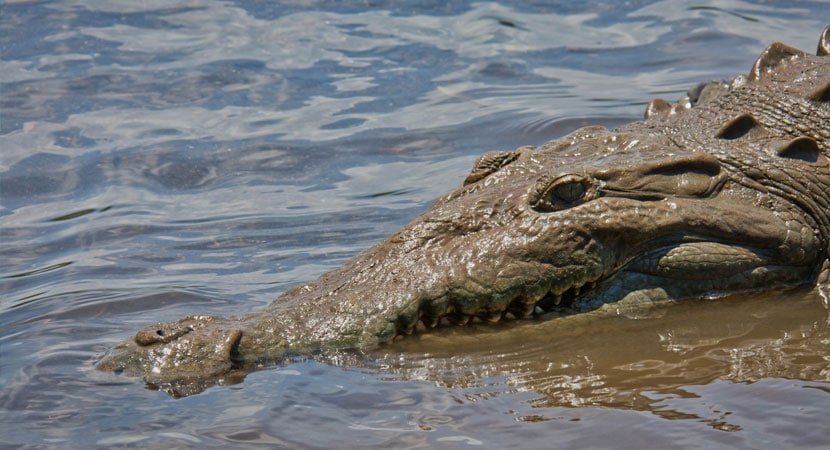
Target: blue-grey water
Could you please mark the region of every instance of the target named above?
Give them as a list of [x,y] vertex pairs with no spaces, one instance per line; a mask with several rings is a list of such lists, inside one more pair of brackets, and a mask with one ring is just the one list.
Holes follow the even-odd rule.
[[105,350],[146,325],[195,313],[227,315],[256,310],[296,283],[310,280],[395,231],[463,180],[475,157],[484,151],[541,143],[586,124],[618,125],[641,117],[645,102],[656,95],[673,100],[698,82],[745,73],[764,46],[776,39],[813,52],[820,32],[830,21],[827,1],[667,1],[589,2],[232,1],[6,0],[0,4],[0,390],[0,446],[61,448],[261,446],[307,448],[830,448],[830,319],[818,293],[806,290],[673,305],[637,318],[616,318],[569,324],[545,322],[447,331],[397,342],[361,358],[345,355],[297,361],[250,374],[243,382],[180,399],[146,388],[139,381],[100,374],[91,365]]

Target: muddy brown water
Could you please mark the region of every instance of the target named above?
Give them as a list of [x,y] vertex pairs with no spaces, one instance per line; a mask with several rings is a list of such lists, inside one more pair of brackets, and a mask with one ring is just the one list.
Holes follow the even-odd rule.
[[439,330],[399,341],[365,354],[343,352],[292,361],[247,375],[245,381],[178,400],[133,380],[97,373],[91,365],[104,350],[148,324],[196,313],[229,315],[258,309],[295,284],[315,278],[393,232],[463,180],[474,159],[484,151],[541,143],[587,124],[614,126],[640,118],[645,102],[654,95],[673,100],[701,80],[725,78],[748,70],[758,53],[774,39],[811,51],[830,14],[827,2],[671,1],[521,3],[517,2],[313,2],[195,1],[133,2],[68,0],[5,2],[0,9],[0,389],[0,446],[38,448],[138,447],[435,448],[830,448],[830,326],[827,303],[813,290],[799,289],[678,303],[618,316],[591,316]]

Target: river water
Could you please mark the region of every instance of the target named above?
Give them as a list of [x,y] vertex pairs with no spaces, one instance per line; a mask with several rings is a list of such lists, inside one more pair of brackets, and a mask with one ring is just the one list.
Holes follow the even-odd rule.
[[178,399],[133,380],[94,372],[92,362],[108,348],[146,325],[195,313],[227,315],[257,310],[292,285],[314,278],[389,235],[463,180],[475,157],[484,151],[541,143],[589,123],[613,127],[640,117],[646,100],[656,95],[674,100],[699,81],[745,73],[764,46],[775,39],[811,51],[830,16],[830,3],[815,1],[713,1],[546,2],[229,1],[6,0],[0,7],[0,372],[0,445],[50,448],[271,446],[294,448],[830,448],[830,330],[828,311],[817,293],[808,289],[670,305],[633,317],[537,321],[481,328],[451,329],[398,342],[366,355],[344,354],[295,361],[251,374],[241,383]]

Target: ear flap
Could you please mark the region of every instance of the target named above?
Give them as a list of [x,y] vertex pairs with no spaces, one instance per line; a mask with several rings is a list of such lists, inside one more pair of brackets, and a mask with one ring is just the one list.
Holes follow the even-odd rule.
[[644,113],[644,119],[648,119],[651,117],[666,114],[671,110],[671,105],[663,99],[659,98],[655,98],[650,101],[647,106]]
[[789,58],[806,55],[802,51],[786,45],[779,42],[775,42],[767,47],[761,54],[754,64],[749,75],[749,80],[760,80],[777,65],[783,61]]
[[761,124],[752,115],[747,113],[748,114],[742,114],[726,123],[716,134],[716,138],[730,140],[738,139],[748,134],[754,130],[761,130]]
[[789,141],[779,147],[776,151],[777,155],[783,158],[800,160],[808,163],[815,164],[826,160],[816,140],[810,137],[803,136]]
[[817,56],[830,56],[830,26],[828,26],[822,33],[819,40],[818,45],[817,52]]
[[830,81],[823,86],[818,89],[808,97],[810,101],[811,100],[817,102],[830,102]]

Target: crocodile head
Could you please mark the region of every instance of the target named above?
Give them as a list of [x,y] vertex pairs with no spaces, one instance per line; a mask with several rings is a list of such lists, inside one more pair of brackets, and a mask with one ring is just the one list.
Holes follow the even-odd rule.
[[588,126],[542,146],[485,153],[460,187],[436,201],[430,209],[392,236],[315,281],[291,289],[264,310],[236,318],[189,317],[176,322],[149,327],[115,348],[99,362],[98,368],[143,376],[146,381],[185,395],[222,382],[261,363],[325,348],[369,348],[394,338],[448,323],[494,322],[537,316],[553,317],[601,308],[621,309],[668,299],[696,298],[814,283],[827,272],[830,237],[830,60],[829,27],[822,36],[816,57],[777,43],[767,48],[749,73],[728,83],[708,82],[674,105],[656,99],[647,106],[646,120],[612,130]]

